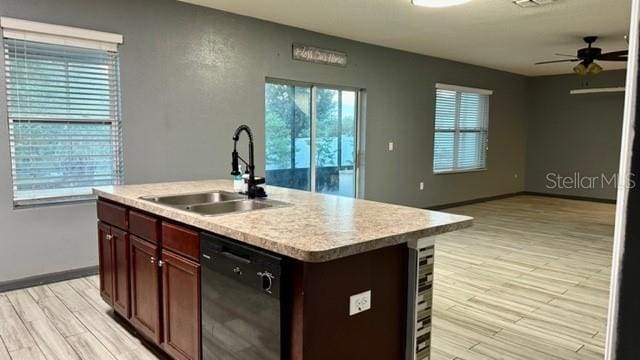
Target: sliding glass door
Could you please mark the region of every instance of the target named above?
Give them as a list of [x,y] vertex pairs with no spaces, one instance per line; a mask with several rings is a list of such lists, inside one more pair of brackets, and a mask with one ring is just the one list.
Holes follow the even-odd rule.
[[265,89],[265,109],[266,177],[269,184],[279,186],[303,190],[310,190],[311,180],[310,138],[311,134],[310,122],[311,116],[311,87],[267,83]]
[[356,176],[358,108],[358,91],[354,89],[335,88],[331,87],[277,82],[268,82],[265,87],[266,172],[268,184],[298,189],[352,197],[356,196]]
[[315,123],[315,190],[318,192],[355,197],[356,122],[356,91],[317,87],[314,92],[316,109]]

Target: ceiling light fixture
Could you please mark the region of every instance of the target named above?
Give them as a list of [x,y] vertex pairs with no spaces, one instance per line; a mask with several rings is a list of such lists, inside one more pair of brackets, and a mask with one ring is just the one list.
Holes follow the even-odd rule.
[[516,5],[524,8],[535,7],[551,4],[557,0],[513,0],[512,2]]
[[595,63],[591,63],[587,68],[587,73],[591,75],[596,75],[603,71],[603,68],[598,64],[594,62]]
[[582,76],[587,75],[596,75],[602,72],[603,68],[598,64],[594,62],[590,62],[584,61],[579,64],[573,68],[574,72],[577,74]]
[[586,75],[587,73],[587,66],[583,63],[585,62],[581,62],[581,63],[574,67],[573,70],[576,74],[581,75]]
[[439,8],[461,5],[469,2],[473,0],[412,0],[413,5],[426,7]]

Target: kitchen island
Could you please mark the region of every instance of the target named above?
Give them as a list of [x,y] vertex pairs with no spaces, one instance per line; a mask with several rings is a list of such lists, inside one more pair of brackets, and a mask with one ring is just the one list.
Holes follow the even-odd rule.
[[[404,359],[407,353],[418,353],[417,359],[427,358],[429,351],[431,288],[433,264],[433,236],[471,226],[472,219],[468,217],[375,202],[267,186],[268,198],[287,204],[279,207],[214,216],[205,216],[142,199],[146,197],[216,191],[232,191],[231,180],[203,181],[120,186],[94,189],[98,201],[100,272],[101,294],[119,316],[130,322],[139,334],[175,359],[276,359]],[[279,329],[265,328],[259,325],[273,320],[273,315],[258,308],[238,314],[232,309],[218,311],[206,301],[236,294],[236,290],[213,287],[201,277],[209,256],[202,257],[208,234],[238,248],[241,252],[221,251],[249,267],[256,265],[238,254],[253,249],[264,252],[264,256],[281,260],[282,271],[274,276],[268,272],[266,293],[277,300]],[[237,266],[232,270],[239,277],[263,276],[263,272],[252,272]],[[368,294],[364,303],[353,303],[353,295]],[[278,288],[271,292],[271,279],[278,280]],[[254,303],[256,308],[263,306],[261,300]],[[250,326],[252,317],[258,325]],[[421,249],[411,253],[410,247]]]

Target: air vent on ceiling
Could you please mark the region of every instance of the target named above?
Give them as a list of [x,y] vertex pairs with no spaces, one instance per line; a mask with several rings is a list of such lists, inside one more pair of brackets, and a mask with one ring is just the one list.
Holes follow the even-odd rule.
[[524,8],[537,7],[547,5],[555,2],[557,0],[513,0],[514,4]]

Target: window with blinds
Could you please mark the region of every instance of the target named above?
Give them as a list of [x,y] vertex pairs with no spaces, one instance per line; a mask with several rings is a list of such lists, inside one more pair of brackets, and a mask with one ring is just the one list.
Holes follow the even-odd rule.
[[438,84],[436,91],[436,103],[433,169],[434,173],[457,172],[485,169],[486,165],[488,142],[488,131],[489,97],[491,92],[487,90],[467,88],[442,84]]
[[14,206],[20,206],[80,200],[92,197],[91,187],[123,183],[123,160],[120,106],[118,55],[116,51],[40,42],[8,37],[6,29],[3,37],[7,103],[13,184]]

